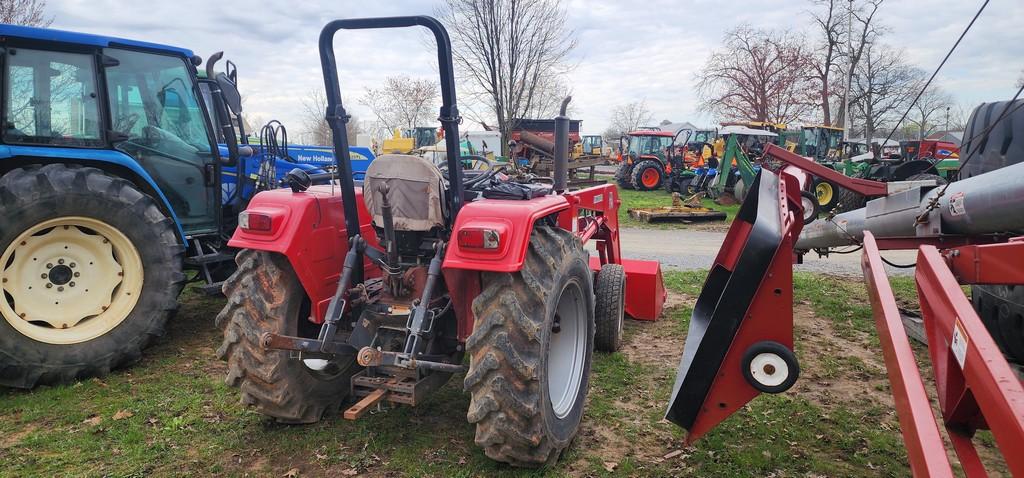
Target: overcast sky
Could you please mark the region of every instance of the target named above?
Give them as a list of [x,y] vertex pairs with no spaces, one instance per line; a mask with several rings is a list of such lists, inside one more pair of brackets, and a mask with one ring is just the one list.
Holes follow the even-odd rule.
[[[247,98],[247,116],[281,120],[295,132],[302,130],[302,102],[312,89],[323,88],[316,43],[320,29],[329,19],[434,13],[437,2],[414,0],[388,1],[317,0],[264,2],[257,0],[152,0],[141,2],[102,0],[49,0],[48,10],[56,19],[51,27],[169,44],[189,48],[204,58],[219,50],[238,65],[241,91]],[[567,0],[569,23],[580,39],[571,59],[577,65],[569,78],[576,113],[587,133],[601,133],[607,126],[613,106],[645,99],[657,122],[663,119],[709,125],[713,118],[699,111],[694,90],[694,74],[712,50],[720,46],[724,30],[745,22],[769,28],[807,30],[810,1],[728,0],[645,1],[641,2]],[[993,0],[936,80],[969,110],[977,102],[1011,98],[1024,63],[1024,3],[1019,0]],[[391,74],[435,78],[437,59],[417,30],[341,32],[336,39],[343,95],[353,99]],[[908,60],[931,73],[980,5],[982,0],[887,0],[880,9],[881,23],[890,29],[883,42],[904,48]],[[353,100],[349,111],[366,120],[371,114]],[[467,122],[463,129],[481,129]]]

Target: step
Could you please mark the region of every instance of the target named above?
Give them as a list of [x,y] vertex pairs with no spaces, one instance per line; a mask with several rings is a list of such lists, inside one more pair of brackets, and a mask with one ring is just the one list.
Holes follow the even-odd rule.
[[231,253],[219,252],[217,253],[207,254],[199,256],[192,256],[185,259],[185,264],[195,266],[199,265],[233,261],[235,257],[235,255]]

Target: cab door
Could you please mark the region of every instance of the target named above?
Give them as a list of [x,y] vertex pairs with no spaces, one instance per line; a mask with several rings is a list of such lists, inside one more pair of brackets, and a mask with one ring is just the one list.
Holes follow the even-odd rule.
[[106,59],[104,71],[106,80],[112,139],[115,148],[133,157],[153,178],[167,198],[187,236],[219,232],[220,207],[217,151],[203,104],[199,99],[198,90],[192,68],[183,57],[120,49],[109,48],[104,51]]

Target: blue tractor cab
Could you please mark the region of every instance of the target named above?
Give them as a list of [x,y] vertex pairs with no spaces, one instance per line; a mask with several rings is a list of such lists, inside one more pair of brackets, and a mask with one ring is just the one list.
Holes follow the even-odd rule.
[[58,383],[103,373],[138,359],[142,349],[163,332],[167,319],[177,307],[177,296],[188,281],[206,282],[206,289],[213,290],[234,270],[233,252],[224,245],[237,224],[237,215],[256,191],[281,185],[281,179],[294,168],[306,170],[307,176],[329,181],[331,172],[322,166],[330,149],[318,150],[316,160],[301,147],[292,147],[292,157],[245,142],[236,72],[229,61],[227,73],[213,71],[219,53],[210,59],[200,79],[201,59],[188,49],[98,35],[0,24],[0,280],[0,385],[30,388],[41,383]]

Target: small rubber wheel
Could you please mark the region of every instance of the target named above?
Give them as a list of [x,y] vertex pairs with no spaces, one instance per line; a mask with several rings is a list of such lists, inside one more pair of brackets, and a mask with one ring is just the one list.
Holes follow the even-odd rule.
[[772,341],[761,341],[748,348],[741,361],[743,374],[748,383],[761,392],[774,394],[784,392],[793,386],[799,377],[799,366],[796,356],[790,349],[779,343]]
[[838,192],[835,185],[825,179],[816,178],[813,183],[814,193],[816,197],[820,210],[827,212],[832,210],[835,206],[839,197]]
[[818,199],[816,195],[807,191],[801,191],[801,203],[803,211],[803,221],[804,225],[812,223],[818,217],[820,210]]
[[622,342],[624,315],[624,299],[626,278],[623,266],[618,264],[604,264],[596,276],[595,289],[596,304],[595,309],[595,347],[598,351],[611,353],[619,350]]

